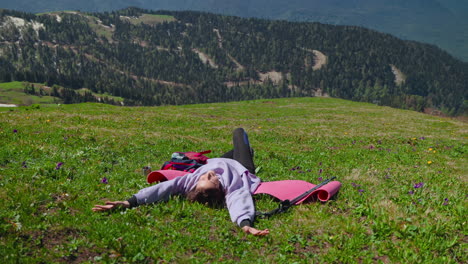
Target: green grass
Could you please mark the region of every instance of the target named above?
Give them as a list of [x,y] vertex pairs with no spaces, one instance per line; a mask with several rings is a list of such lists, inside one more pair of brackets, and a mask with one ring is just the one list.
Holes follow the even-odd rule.
[[86,88],[82,88],[75,91],[84,96],[85,92],[91,92],[93,96],[102,98],[105,97],[106,97],[113,100],[117,102],[123,102],[124,100],[124,98],[118,96],[114,96],[107,93],[95,93],[90,90],[91,89]]
[[[36,96],[24,93],[24,84],[26,84],[22,82],[16,81],[14,82],[0,83],[0,103],[21,105],[42,104],[50,104],[61,101],[60,99],[50,96]],[[37,88],[43,86],[43,84],[34,84]]]
[[19,89],[23,89],[24,87],[23,83],[18,81],[13,81],[15,82],[0,83],[0,88],[2,91],[9,90]]
[[[156,107],[117,107],[99,104],[56,105],[0,109],[0,240],[0,255],[4,263],[96,262],[101,263],[364,263],[464,263],[468,261],[466,252],[467,124],[453,119],[434,117],[415,112],[327,98],[294,98],[227,103]],[[93,204],[101,204],[106,200],[124,200],[147,185],[141,171],[142,166],[159,167],[175,151],[213,150],[209,157],[217,157],[231,148],[231,131],[237,127],[245,127],[255,150],[256,165],[261,168],[257,175],[264,180],[302,179],[316,184],[320,178],[335,176],[343,185],[336,199],[323,203],[311,203],[295,207],[287,213],[257,222],[257,227],[271,229],[268,237],[246,236],[231,222],[227,210],[215,210],[177,198],[165,203],[110,213],[92,213]],[[275,201],[267,196],[256,196],[256,206],[262,212],[276,207]],[[108,179],[108,185],[100,182],[103,177]],[[420,188],[414,188],[417,183],[424,183]],[[290,170],[299,165],[301,170]],[[56,169],[59,162],[64,164]]]
[[[39,96],[24,93],[24,88],[27,82],[20,82],[16,81],[14,82],[0,83],[0,103],[5,104],[13,104],[18,105],[29,106],[33,104],[54,104],[61,103],[64,101],[57,97],[49,96],[51,89],[43,85],[45,84],[32,83],[37,89],[44,88],[44,93],[47,95]],[[82,89],[75,90],[82,95],[86,92],[91,92],[93,96],[98,98],[102,98],[106,97],[113,100],[117,102],[123,102],[124,100],[122,97],[114,96],[107,94],[101,94],[93,92],[87,88],[80,88]]]

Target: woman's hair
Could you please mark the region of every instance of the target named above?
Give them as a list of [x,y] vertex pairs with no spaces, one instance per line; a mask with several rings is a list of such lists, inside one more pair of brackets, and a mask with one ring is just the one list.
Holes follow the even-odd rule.
[[221,185],[217,188],[212,188],[204,190],[198,190],[195,188],[187,193],[186,196],[189,201],[193,202],[197,202],[216,208],[223,207],[224,205],[225,197],[225,193]]

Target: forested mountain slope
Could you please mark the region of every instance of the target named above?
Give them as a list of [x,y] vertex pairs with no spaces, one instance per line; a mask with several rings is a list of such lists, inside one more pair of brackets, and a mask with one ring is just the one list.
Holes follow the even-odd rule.
[[99,12],[116,10],[132,6],[155,10],[187,10],[202,11],[235,16],[274,19],[284,19],[290,21],[316,22],[341,25],[353,25],[365,27],[392,34],[400,38],[419,41],[437,45],[464,61],[468,61],[468,1],[464,0],[291,0],[287,1],[279,0],[239,0],[235,1],[227,0],[130,0],[84,0],[80,1],[64,0],[18,0],[14,1],[6,0],[0,0],[0,8],[4,8],[37,13],[62,10],[78,10],[92,12]]
[[125,105],[149,105],[194,103],[280,97],[325,95],[422,111],[426,108],[435,108],[451,114],[461,114],[465,111],[464,102],[468,85],[468,66],[435,46],[402,40],[387,34],[352,26],[335,26],[316,23],[298,23],[233,17],[193,12],[150,11],[132,8],[110,13],[95,13],[61,12],[36,15],[6,10],[0,11],[0,81],[6,82],[16,80],[60,85],[72,89],[54,89],[53,93],[69,102],[84,100],[71,90],[86,87],[95,93],[105,93],[125,98]]

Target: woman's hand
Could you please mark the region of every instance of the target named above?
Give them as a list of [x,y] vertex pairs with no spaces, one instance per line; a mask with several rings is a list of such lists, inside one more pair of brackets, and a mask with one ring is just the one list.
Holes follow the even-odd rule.
[[130,207],[130,203],[127,201],[106,201],[105,205],[95,205],[92,209],[94,212],[107,211],[115,209],[119,207],[128,208]]
[[254,235],[255,236],[264,236],[269,234],[269,230],[268,229],[260,230],[254,228],[249,226],[245,226],[241,228],[245,233]]

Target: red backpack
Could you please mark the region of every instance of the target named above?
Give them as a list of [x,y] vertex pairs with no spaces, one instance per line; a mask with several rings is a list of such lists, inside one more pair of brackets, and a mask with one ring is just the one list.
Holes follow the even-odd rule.
[[164,163],[161,169],[164,170],[176,170],[190,172],[194,172],[198,168],[206,164],[209,158],[204,155],[211,152],[211,150],[208,150],[200,152],[174,152],[172,155],[171,160]]

